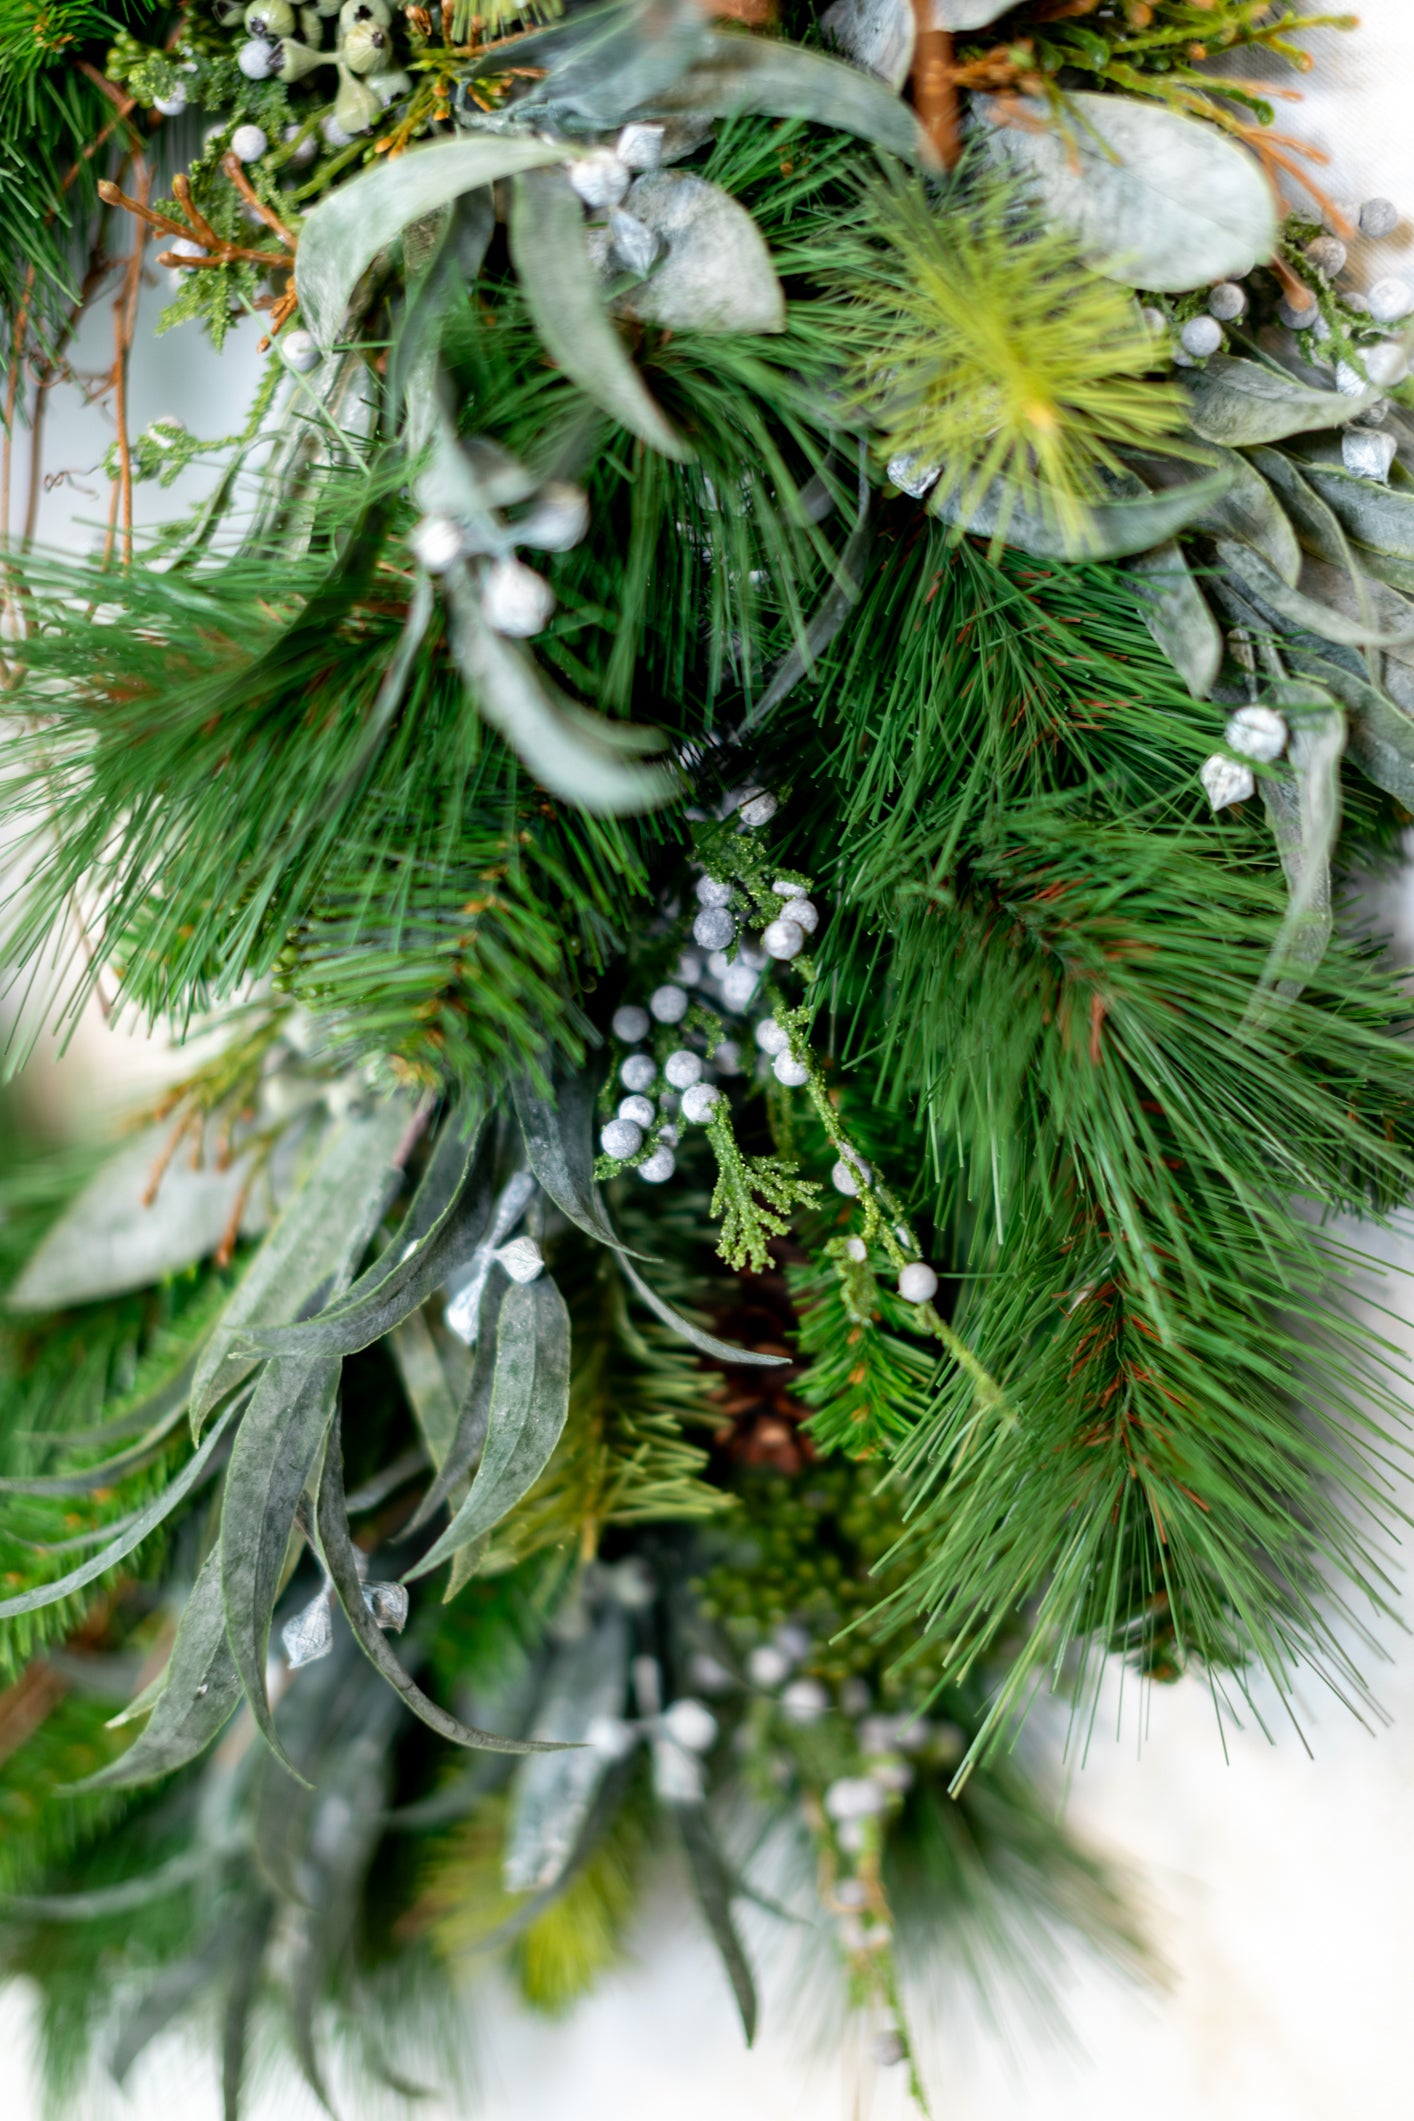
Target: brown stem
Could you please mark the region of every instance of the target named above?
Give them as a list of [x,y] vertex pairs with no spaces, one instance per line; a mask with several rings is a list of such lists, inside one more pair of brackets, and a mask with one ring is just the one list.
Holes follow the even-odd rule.
[[223,156],[222,169],[249,205],[292,252],[297,248],[297,237],[283,222],[271,207],[261,200],[252,186],[243,166],[233,152]]
[[[131,351],[135,336],[141,288],[143,256],[147,238],[147,224],[140,217],[120,292],[114,305],[115,323],[115,355],[112,372],[119,467],[115,496],[121,507],[124,564],[131,566],[133,537],[132,472],[128,425],[128,381]],[[148,164],[140,160],[137,165],[138,205],[145,207],[151,180]],[[113,525],[110,519],[108,546],[105,550],[105,566],[111,550]]]
[[921,123],[944,168],[955,168],[961,151],[952,33],[934,27],[931,0],[913,0],[916,34],[912,76],[913,102]]

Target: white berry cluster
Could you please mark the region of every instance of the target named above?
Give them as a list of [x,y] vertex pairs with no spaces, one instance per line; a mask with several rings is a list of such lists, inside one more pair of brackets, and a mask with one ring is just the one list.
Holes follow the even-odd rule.
[[474,518],[439,512],[426,513],[415,526],[408,539],[415,557],[429,573],[441,575],[468,559],[478,561],[482,617],[494,633],[524,639],[542,632],[553,614],[556,599],[549,582],[515,556],[517,545],[554,553],[569,550],[585,536],[589,520],[588,501],[581,489],[553,480],[535,490],[527,475],[517,499],[531,502],[518,517],[510,518],[504,508],[487,509]]
[[[249,81],[276,79],[291,85],[328,66],[336,69],[337,91],[321,128],[327,146],[342,147],[377,123],[387,108],[412,88],[411,78],[397,62],[393,16],[388,0],[316,0],[297,9],[289,0],[251,0],[241,18],[246,37],[236,54],[238,68]],[[259,127],[243,125],[232,137],[230,146],[242,161],[258,160],[270,145]],[[323,50],[324,23],[330,16],[338,16],[333,50]],[[302,154],[304,128],[292,129],[298,144],[292,162],[312,160],[314,145]],[[243,142],[241,134],[258,136],[259,147]]]
[[1250,799],[1257,789],[1252,764],[1272,764],[1281,757],[1289,741],[1289,728],[1282,714],[1267,706],[1255,703],[1238,709],[1230,718],[1223,733],[1227,753],[1215,753],[1205,762],[1199,775],[1214,812]]

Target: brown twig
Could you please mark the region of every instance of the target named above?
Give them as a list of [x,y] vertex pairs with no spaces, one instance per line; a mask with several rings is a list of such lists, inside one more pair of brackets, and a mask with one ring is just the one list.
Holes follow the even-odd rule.
[[[124,565],[131,565],[133,534],[132,471],[128,424],[128,381],[131,351],[134,342],[141,289],[143,256],[147,239],[146,223],[139,220],[120,292],[114,304],[115,326],[115,354],[111,374],[114,402],[119,468],[114,490],[104,562],[106,567],[111,553],[116,515],[121,510]],[[151,180],[147,164],[139,159],[136,177],[140,205],[145,206]]]
[[934,28],[931,0],[913,0],[916,33],[911,82],[914,105],[921,124],[945,168],[955,168],[961,152],[953,40],[950,31]]

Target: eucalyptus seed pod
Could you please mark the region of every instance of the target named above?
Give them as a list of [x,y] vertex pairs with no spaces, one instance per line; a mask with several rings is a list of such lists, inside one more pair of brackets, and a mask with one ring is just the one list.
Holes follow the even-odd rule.
[[356,27],[371,24],[387,30],[392,24],[392,13],[385,0],[343,0],[338,9],[340,33],[345,36]]
[[321,53],[295,40],[283,38],[271,48],[274,61],[273,74],[284,83],[296,82],[320,67],[336,63],[330,55]]
[[393,52],[390,36],[383,27],[372,21],[360,21],[344,32],[340,47],[340,57],[345,67],[355,75],[367,76],[387,72],[392,66]]
[[296,26],[295,11],[289,0],[251,0],[244,13],[244,26],[250,35],[272,43],[293,33]]
[[333,111],[333,123],[350,138],[370,129],[382,116],[382,102],[370,87],[348,70],[341,57],[339,64],[340,84]]

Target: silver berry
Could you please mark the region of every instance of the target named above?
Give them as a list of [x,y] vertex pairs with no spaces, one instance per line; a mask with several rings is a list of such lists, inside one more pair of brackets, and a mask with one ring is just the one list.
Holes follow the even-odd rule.
[[637,1169],[639,1177],[650,1183],[657,1184],[665,1182],[672,1177],[675,1170],[675,1158],[670,1147],[661,1144]]
[[1238,282],[1224,281],[1216,284],[1209,290],[1208,307],[1210,315],[1221,322],[1228,323],[1236,321],[1243,316],[1249,303],[1245,289]]
[[1206,358],[1219,351],[1223,344],[1224,336],[1220,323],[1210,315],[1198,315],[1185,322],[1180,331],[1180,340],[1184,350],[1197,359]]
[[695,1124],[706,1123],[722,1095],[714,1086],[699,1082],[689,1087],[683,1094],[681,1110],[684,1119]]
[[237,53],[236,59],[239,70],[248,79],[255,81],[263,80],[269,77],[274,67],[274,46],[266,41],[257,39],[244,44]]
[[796,897],[787,902],[781,909],[780,920],[793,922],[809,936],[815,932],[819,923],[819,912],[812,901],[803,897]]
[[931,1301],[938,1288],[938,1278],[934,1270],[924,1262],[914,1262],[904,1267],[898,1278],[899,1295],[907,1302],[921,1304]]
[[721,908],[729,905],[733,895],[733,886],[705,875],[698,879],[695,889],[696,896],[700,905],[705,908]]
[[862,1264],[866,1262],[868,1257],[868,1249],[864,1240],[857,1236],[853,1236],[846,1240],[845,1247],[846,1254],[851,1261],[857,1264]]
[[671,1053],[665,1061],[663,1071],[667,1080],[675,1089],[686,1090],[699,1081],[703,1071],[703,1064],[699,1055],[686,1048],[680,1048]]
[[277,343],[286,367],[299,374],[309,373],[318,365],[322,357],[320,349],[312,334],[304,329],[296,329],[283,334]]
[[269,145],[268,137],[261,127],[253,124],[244,124],[236,127],[231,136],[230,150],[242,164],[255,162],[266,153]]
[[601,1148],[607,1156],[621,1160],[634,1156],[643,1144],[643,1129],[633,1121],[616,1118],[605,1125],[601,1131],[600,1140]]
[[777,1080],[785,1086],[792,1088],[805,1086],[809,1079],[809,1069],[804,1063],[794,1059],[789,1050],[776,1055],[772,1064],[773,1072]]
[[657,1072],[656,1063],[651,1055],[639,1052],[627,1055],[620,1068],[620,1080],[630,1092],[645,1092],[654,1082]]
[[1247,758],[1266,764],[1277,760],[1285,749],[1289,732],[1284,718],[1273,708],[1255,704],[1242,707],[1229,719],[1224,732],[1224,741],[1229,748]]
[[1393,202],[1383,197],[1375,197],[1365,202],[1359,211],[1359,226],[1362,234],[1371,239],[1380,240],[1393,234],[1399,223],[1399,211]]
[[769,823],[774,817],[778,808],[777,798],[768,792],[754,793],[741,804],[737,813],[740,823],[748,829],[759,829]]
[[799,955],[804,948],[806,939],[805,930],[793,920],[778,918],[768,924],[761,936],[761,943],[769,956],[780,961],[788,961]]
[[1348,257],[1346,245],[1339,237],[1332,235],[1322,235],[1306,246],[1305,257],[1328,278],[1334,278],[1344,270]]
[[744,1009],[751,1003],[759,985],[758,971],[743,961],[739,961],[728,968],[722,977],[721,983],[723,1000],[730,1009]]
[[486,571],[482,586],[482,613],[488,626],[497,633],[514,638],[529,638],[541,632],[548,623],[555,606],[554,592],[544,578],[514,557],[503,557],[492,562]]
[[675,984],[665,984],[654,990],[649,1001],[649,1007],[653,1017],[662,1024],[674,1024],[680,1022],[687,1013],[689,999],[685,990]]
[[692,930],[693,939],[701,948],[711,951],[725,948],[733,941],[736,931],[736,923],[731,912],[724,906],[703,908],[695,917]]
[[787,1050],[790,1042],[788,1033],[772,1018],[763,1018],[755,1028],[755,1042],[762,1052],[772,1057]]
[[1368,291],[1370,313],[1378,322],[1391,323],[1402,320],[1414,306],[1414,290],[1405,279],[1391,276],[1376,282]]
[[742,1071],[740,1048],[736,1040],[724,1039],[717,1044],[709,1057],[712,1064],[719,1074],[727,1076],[739,1075]]
[[648,1012],[640,1006],[625,1004],[616,1009],[611,1020],[611,1027],[615,1037],[625,1043],[631,1043],[643,1038],[650,1029],[650,1020]]
[[640,1094],[630,1094],[621,1100],[617,1109],[618,1119],[645,1129],[652,1125],[655,1115],[655,1108],[651,1100]]
[[416,559],[429,573],[440,574],[451,568],[464,550],[462,527],[450,516],[437,514],[423,517],[409,534],[409,544]]

